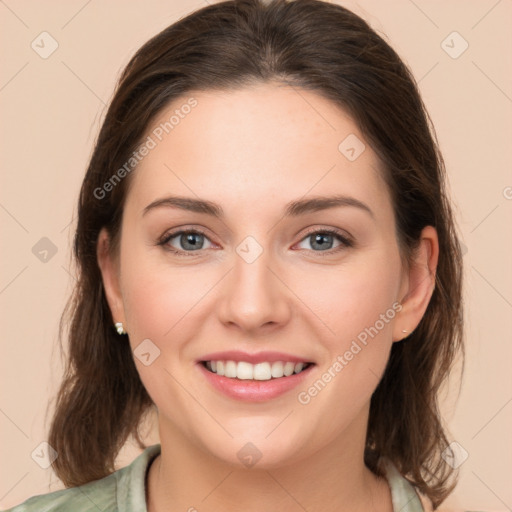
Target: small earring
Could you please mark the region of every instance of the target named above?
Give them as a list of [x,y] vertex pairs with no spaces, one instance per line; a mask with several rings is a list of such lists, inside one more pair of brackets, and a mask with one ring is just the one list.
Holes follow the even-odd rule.
[[127,334],[125,330],[124,329],[122,322],[117,322],[116,324],[115,322],[115,327],[119,335],[123,335]]
[[[402,330],[402,333],[406,333],[409,331],[405,330]],[[121,323],[121,325],[122,325],[122,324]]]

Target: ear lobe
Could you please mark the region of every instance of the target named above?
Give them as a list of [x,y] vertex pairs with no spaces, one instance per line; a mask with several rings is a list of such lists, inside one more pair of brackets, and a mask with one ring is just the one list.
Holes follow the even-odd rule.
[[393,341],[400,341],[414,331],[420,322],[427,308],[434,290],[437,264],[439,255],[439,245],[437,232],[433,226],[427,226],[422,231],[419,244],[415,252],[413,260],[410,263],[406,278],[408,284],[401,302],[402,307],[400,314],[395,323],[393,333]]
[[96,248],[98,265],[101,272],[106,297],[112,316],[113,322],[121,322],[125,323],[124,307],[120,290],[119,279],[118,263],[111,251],[110,238],[106,229],[103,227],[99,234]]

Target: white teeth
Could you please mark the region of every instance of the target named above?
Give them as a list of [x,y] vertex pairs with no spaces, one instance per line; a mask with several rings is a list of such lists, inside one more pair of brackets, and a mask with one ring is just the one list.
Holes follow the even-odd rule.
[[295,366],[296,365],[292,362],[286,362],[284,366],[284,374],[285,376],[289,376],[293,374]]
[[253,378],[253,367],[250,363],[239,361],[236,368],[236,373],[235,377],[236,377],[243,380],[252,380]]
[[299,373],[305,369],[308,363],[298,362],[300,363],[278,361],[273,363],[265,362],[254,364],[243,361],[236,362],[231,360],[226,361],[207,361],[205,364],[208,369],[220,376],[224,376],[230,378],[237,378],[241,380],[261,380],[261,381],[290,376],[295,373]]
[[235,378],[237,377],[237,364],[233,361],[226,361],[225,366],[225,370],[224,374],[226,377]]
[[257,380],[270,380],[272,376],[271,373],[271,368],[270,363],[266,362],[262,362],[264,363],[259,363],[255,365],[254,366],[254,379]]
[[284,376],[283,363],[279,361],[278,362],[274,362],[272,365],[271,372],[272,377],[277,378],[283,377]]

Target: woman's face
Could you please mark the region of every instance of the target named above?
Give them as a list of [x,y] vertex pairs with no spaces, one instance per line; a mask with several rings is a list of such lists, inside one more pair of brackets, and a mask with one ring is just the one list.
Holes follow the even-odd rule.
[[[384,370],[393,340],[400,338],[400,301],[407,288],[407,277],[402,268],[391,201],[376,156],[350,117],[314,92],[270,83],[226,92],[196,92],[176,101],[160,115],[146,135],[148,151],[133,174],[123,216],[119,265],[119,308],[114,313],[114,321],[123,320],[143,383],[158,408],[161,436],[178,437],[202,451],[234,464],[248,464],[247,455],[262,468],[293,463],[324,449],[354,450],[364,440],[370,398]],[[303,373],[277,377],[298,362],[311,363]],[[241,378],[214,375],[203,362],[214,359],[216,369]],[[307,201],[335,197],[340,201],[316,204]],[[202,201],[215,208],[196,207]]]

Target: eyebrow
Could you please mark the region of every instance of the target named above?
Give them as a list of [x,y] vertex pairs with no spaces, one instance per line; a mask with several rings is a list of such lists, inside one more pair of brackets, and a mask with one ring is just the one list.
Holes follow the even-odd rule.
[[[285,206],[284,211],[284,217],[295,217],[309,213],[340,207],[353,207],[358,208],[364,211],[374,218],[374,213],[367,204],[355,198],[348,196],[337,195],[333,196],[318,196],[302,199],[292,201]],[[154,201],[144,208],[142,215],[146,215],[150,211],[161,207],[174,208],[209,215],[220,219],[224,219],[224,212],[221,206],[211,201],[180,196],[169,196]]]

